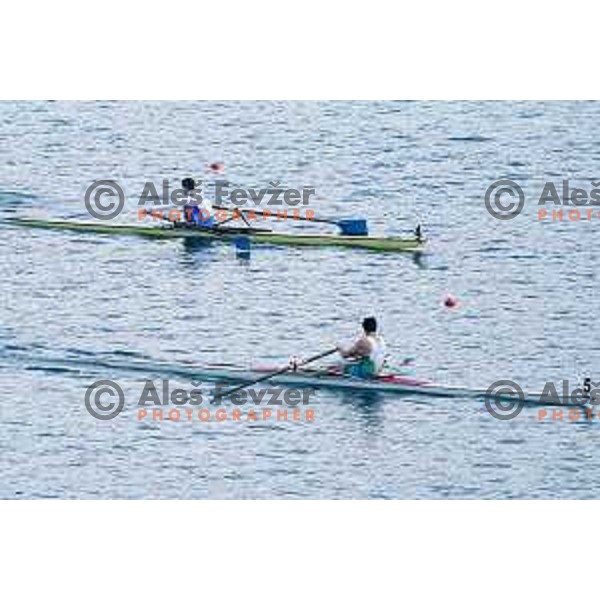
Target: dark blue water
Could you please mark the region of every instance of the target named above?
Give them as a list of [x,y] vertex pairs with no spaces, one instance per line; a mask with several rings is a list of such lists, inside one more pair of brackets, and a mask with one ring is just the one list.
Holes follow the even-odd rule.
[[[317,189],[317,216],[366,216],[374,233],[399,234],[421,222],[430,241],[424,258],[327,249],[253,247],[250,260],[241,260],[229,244],[192,246],[187,243],[1,227],[0,243],[0,427],[0,496],[4,498],[595,498],[600,490],[600,462],[594,450],[600,435],[599,424],[539,421],[537,408],[527,407],[514,421],[496,421],[474,400],[319,392],[313,400],[315,422],[138,422],[135,404],[146,377],[160,377],[159,365],[286,362],[291,354],[311,355],[353,338],[364,315],[378,315],[392,357],[416,356],[418,373],[441,383],[485,388],[495,380],[513,378],[527,389],[541,389],[547,380],[580,379],[598,367],[600,330],[594,308],[599,268],[593,255],[599,222],[538,222],[535,198],[546,180],[590,187],[590,179],[600,180],[600,105],[596,103],[391,103],[387,102],[257,103],[0,103],[0,208],[2,216],[31,214],[88,218],[82,200],[86,187],[96,179],[117,179],[127,191],[129,217],[145,181],[205,175],[208,162],[224,160],[230,181],[264,185],[273,180]],[[496,221],[486,210],[482,199],[490,182],[507,177],[521,184],[528,198],[522,215],[509,222]],[[92,419],[83,405],[85,389],[97,379],[117,380],[129,401],[120,416],[106,423]],[[460,298],[460,308],[449,312],[441,302],[448,292]],[[174,375],[176,384],[190,386],[185,376]],[[140,361],[149,367],[147,375],[134,368]]]

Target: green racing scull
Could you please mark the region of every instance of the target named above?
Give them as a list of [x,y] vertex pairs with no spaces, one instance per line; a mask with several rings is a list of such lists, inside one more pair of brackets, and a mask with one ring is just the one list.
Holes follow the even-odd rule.
[[118,224],[110,225],[100,221],[92,222],[14,217],[3,220],[5,224],[24,227],[113,235],[140,236],[152,239],[171,239],[175,238],[230,241],[242,236],[250,238],[254,243],[277,245],[302,246],[330,246],[354,248],[384,252],[413,252],[422,250],[425,242],[418,236],[379,237],[367,235],[338,235],[318,233],[278,233],[267,229],[219,226],[211,229],[198,227],[149,226]]

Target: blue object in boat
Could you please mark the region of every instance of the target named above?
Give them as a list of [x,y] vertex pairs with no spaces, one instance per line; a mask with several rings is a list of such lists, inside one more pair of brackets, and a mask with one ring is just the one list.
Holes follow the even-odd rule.
[[368,235],[368,231],[367,222],[365,219],[346,219],[338,221],[338,225],[343,235],[352,236],[364,236]]

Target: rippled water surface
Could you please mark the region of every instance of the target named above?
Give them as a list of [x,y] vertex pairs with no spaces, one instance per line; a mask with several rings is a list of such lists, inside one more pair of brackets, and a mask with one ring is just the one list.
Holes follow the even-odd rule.
[[[596,103],[268,103],[24,103],[0,103],[0,209],[3,217],[29,214],[89,219],[82,202],[86,187],[96,179],[117,179],[126,189],[130,214],[145,181],[205,175],[207,163],[222,159],[231,182],[264,185],[272,181],[317,189],[316,216],[367,216],[373,233],[400,234],[421,223],[430,242],[423,257],[333,249],[253,246],[250,260],[240,258],[231,244],[203,244],[1,227],[0,248],[0,426],[0,497],[7,498],[580,498],[600,496],[599,423],[541,420],[532,405],[511,421],[494,420],[476,400],[320,391],[313,398],[315,422],[139,422],[135,404],[147,378],[160,378],[171,365],[285,363],[292,354],[308,356],[353,338],[363,315],[378,315],[392,357],[415,356],[418,373],[439,383],[484,388],[497,379],[513,379],[529,390],[541,389],[546,382],[598,374],[600,327],[595,313],[598,267],[593,255],[599,222],[538,222],[536,201],[545,180],[589,187],[592,179],[600,180],[600,105]],[[482,200],[489,183],[507,177],[522,185],[528,200],[521,216],[505,223],[491,218]],[[112,421],[93,420],[84,407],[85,388],[100,378],[118,381],[128,399],[124,412]],[[460,298],[459,309],[448,311],[441,303],[448,292]],[[172,384],[190,388],[190,379],[175,369]]]

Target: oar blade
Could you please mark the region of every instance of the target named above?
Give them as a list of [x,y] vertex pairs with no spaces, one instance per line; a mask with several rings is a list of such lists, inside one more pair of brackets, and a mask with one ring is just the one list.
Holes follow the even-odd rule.
[[366,219],[343,219],[336,222],[339,228],[342,235],[351,236],[368,236],[368,228]]

